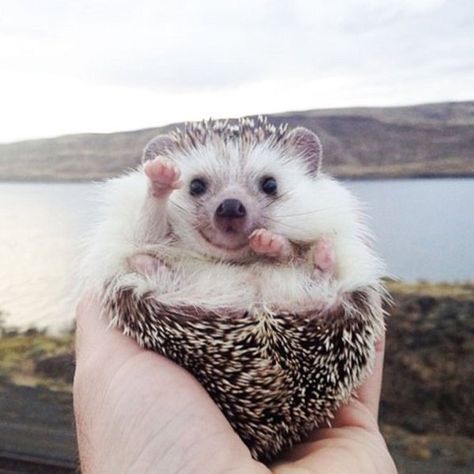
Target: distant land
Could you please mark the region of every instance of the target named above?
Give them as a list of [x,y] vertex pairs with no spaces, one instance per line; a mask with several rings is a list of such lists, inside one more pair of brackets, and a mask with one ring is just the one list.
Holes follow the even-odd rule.
[[[313,130],[320,136],[324,150],[324,167],[326,171],[340,178],[374,179],[379,178],[446,177],[474,177],[474,101],[418,105],[402,107],[376,107],[327,109],[269,114],[274,123],[288,122],[292,126],[301,125]],[[166,132],[182,124],[174,124],[156,128],[105,134],[78,134],[45,139],[30,140],[0,145],[0,180],[19,181],[78,181],[111,177],[140,162],[141,151],[147,141],[157,134]]]

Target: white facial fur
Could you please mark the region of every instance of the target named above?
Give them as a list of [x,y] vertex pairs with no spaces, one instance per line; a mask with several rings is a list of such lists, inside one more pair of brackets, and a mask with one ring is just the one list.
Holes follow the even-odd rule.
[[[307,190],[318,186],[319,179],[309,174],[305,163],[283,148],[273,148],[264,142],[243,152],[236,143],[222,144],[214,144],[198,148],[185,153],[179,152],[169,156],[180,169],[183,183],[182,189],[173,192],[170,198],[169,214],[173,229],[185,246],[195,251],[227,260],[235,260],[249,255],[248,237],[256,228],[266,228],[293,240],[310,241],[314,238],[314,229],[309,236],[301,222],[306,222],[308,216],[297,216],[302,212],[316,213],[321,206],[317,202],[307,203],[309,196]],[[240,200],[247,210],[245,223],[236,235],[226,235],[215,225],[214,218],[215,212],[220,203],[229,198]],[[209,184],[203,196],[195,197],[189,193],[190,182],[195,178],[201,178]],[[261,180],[267,177],[274,177],[277,183],[277,192],[275,196],[269,196],[260,190]]]

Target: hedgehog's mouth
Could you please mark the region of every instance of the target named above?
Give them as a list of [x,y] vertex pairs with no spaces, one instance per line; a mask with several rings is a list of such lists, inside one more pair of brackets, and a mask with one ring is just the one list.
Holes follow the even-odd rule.
[[240,232],[231,231],[223,233],[219,232],[212,236],[203,231],[204,230],[199,230],[200,234],[205,241],[212,246],[222,251],[231,252],[237,252],[242,250],[248,247],[248,236]]

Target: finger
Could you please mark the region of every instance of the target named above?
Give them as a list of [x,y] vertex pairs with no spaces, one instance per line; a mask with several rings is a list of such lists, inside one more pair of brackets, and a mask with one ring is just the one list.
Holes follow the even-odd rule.
[[116,329],[109,326],[109,322],[101,312],[101,307],[99,298],[94,292],[89,292],[84,294],[77,307],[76,312],[76,362],[79,364],[84,360],[102,353],[109,356],[113,354],[114,359],[125,359],[142,350],[133,340],[124,336]]
[[371,374],[364,384],[356,392],[358,398],[361,403],[366,406],[369,411],[377,421],[378,416],[382,384],[385,343],[385,332],[375,346],[375,360],[373,369]]
[[[373,368],[371,373],[365,382],[356,391],[353,398],[339,409],[331,423],[332,427],[352,427],[357,426],[365,429],[369,431],[378,431],[378,425],[377,421],[381,389],[385,340],[384,334],[375,346],[375,359]],[[319,433],[315,439],[319,437]]]

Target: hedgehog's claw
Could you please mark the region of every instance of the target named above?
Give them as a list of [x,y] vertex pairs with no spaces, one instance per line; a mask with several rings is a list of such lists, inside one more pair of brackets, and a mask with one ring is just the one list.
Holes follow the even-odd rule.
[[166,197],[175,189],[181,188],[180,175],[180,171],[177,166],[165,157],[159,156],[153,160],[145,163],[144,167],[144,171],[151,183],[151,191],[154,197]]
[[284,259],[289,257],[291,250],[290,243],[286,238],[265,229],[257,229],[249,236],[249,246],[254,252],[268,256],[268,257]]
[[136,254],[128,259],[128,262],[132,270],[144,276],[150,276],[154,275],[162,269],[167,267],[163,264],[156,258],[148,254]]

